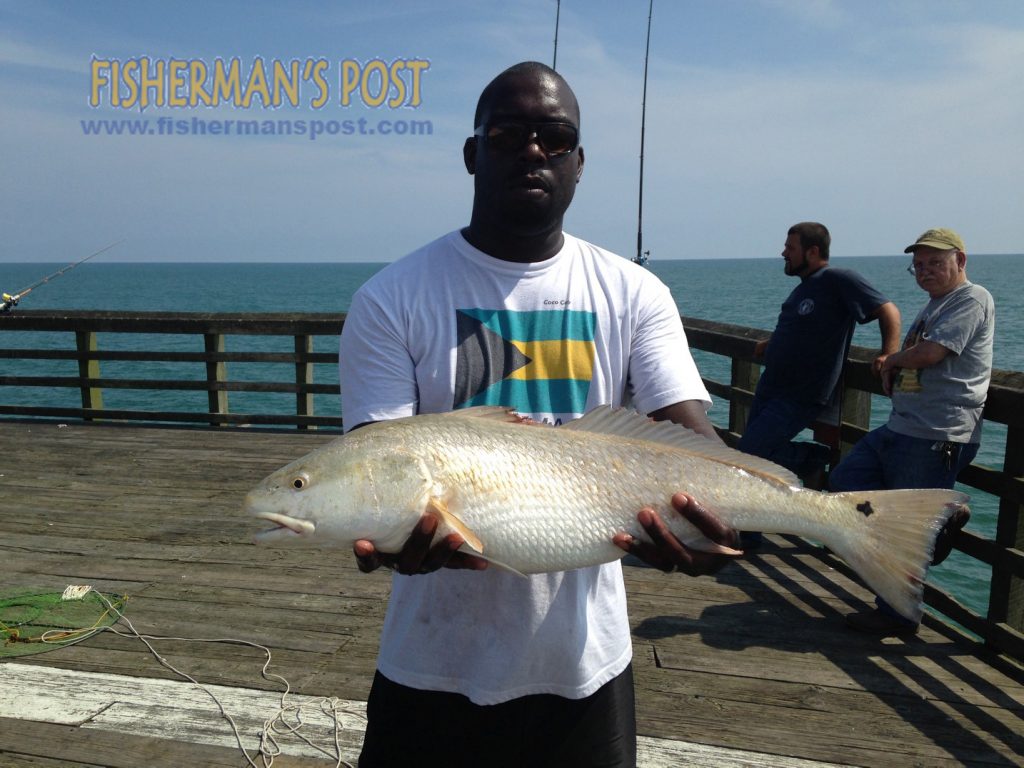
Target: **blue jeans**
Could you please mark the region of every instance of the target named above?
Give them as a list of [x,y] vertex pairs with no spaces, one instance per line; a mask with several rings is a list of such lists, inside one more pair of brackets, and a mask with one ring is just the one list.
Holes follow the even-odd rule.
[[[834,492],[883,489],[952,488],[960,471],[974,460],[980,445],[954,443],[948,457],[943,448],[946,444],[927,439],[902,435],[882,426],[872,431],[857,443],[852,450],[832,471],[829,478],[829,489]],[[876,597],[876,605],[881,613],[911,623],[892,609],[886,602]]]
[[806,404],[779,398],[766,399],[755,397],[750,412],[747,424],[737,446],[741,451],[765,458],[783,466],[800,475],[817,468],[814,463],[816,459],[820,462],[828,450],[818,444],[798,441],[792,442],[793,438],[813,423],[823,408],[820,404]]
[[829,480],[830,488],[833,492],[883,489],[952,488],[960,471],[975,458],[980,445],[954,443],[949,458],[941,448],[945,444],[928,439],[912,437],[894,432],[885,425],[872,431],[856,444],[852,451],[832,470]]

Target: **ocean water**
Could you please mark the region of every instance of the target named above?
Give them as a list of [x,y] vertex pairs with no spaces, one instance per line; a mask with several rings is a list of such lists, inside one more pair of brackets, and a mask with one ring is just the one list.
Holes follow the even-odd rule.
[[[286,264],[194,263],[125,264],[90,261],[35,289],[14,311],[33,309],[79,309],[220,312],[345,312],[356,289],[383,264],[292,263]],[[682,315],[767,329],[773,328],[782,302],[796,283],[784,274],[781,258],[652,261],[648,267],[670,287]],[[988,288],[996,302],[995,368],[1024,371],[1024,255],[971,255],[968,264],[969,279]],[[927,298],[907,272],[908,256],[834,258],[832,264],[857,270],[901,308],[905,328]],[[984,616],[988,600],[989,569],[956,551],[941,567],[932,570],[928,578]],[[141,390],[106,390],[103,404],[109,408],[179,410],[203,410],[206,406],[205,392],[157,393]],[[159,378],[204,379],[205,369],[196,364],[103,362],[103,376],[123,378]],[[110,350],[157,348],[180,351],[202,351],[202,339],[190,337],[153,338],[149,335],[99,334],[99,347]],[[16,292],[65,265],[0,263],[0,291]],[[0,403],[78,406],[77,392],[2,388]],[[295,406],[293,394],[230,393],[230,406],[233,413],[275,409],[287,412]],[[77,375],[77,366],[65,361],[0,361],[4,375]],[[972,493],[970,530],[988,537],[994,536],[998,499],[966,488]],[[69,334],[11,333],[0,341],[0,348],[66,348],[74,344]],[[231,380],[293,380],[293,365],[228,366]],[[1000,425],[987,424],[977,463],[1001,469],[1006,436]],[[227,338],[227,350],[292,351],[292,338],[260,339],[238,336]],[[694,354],[703,376],[728,382],[730,366],[728,359],[697,350]],[[853,343],[871,348],[880,344],[877,323],[858,327]],[[317,397],[316,413],[339,416],[342,408],[337,398]],[[883,424],[888,415],[888,400],[875,396],[872,406],[872,426]],[[315,379],[318,383],[338,383],[334,366],[316,366]],[[727,406],[719,400],[711,410],[712,420],[721,427],[728,422]],[[316,339],[316,352],[334,351],[335,340]]]

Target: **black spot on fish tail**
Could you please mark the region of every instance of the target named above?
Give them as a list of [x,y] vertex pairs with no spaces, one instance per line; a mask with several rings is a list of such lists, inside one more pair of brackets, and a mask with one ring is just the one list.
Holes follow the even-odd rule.
[[866,501],[862,503],[857,505],[857,510],[863,513],[866,517],[872,515],[874,511],[870,501]]

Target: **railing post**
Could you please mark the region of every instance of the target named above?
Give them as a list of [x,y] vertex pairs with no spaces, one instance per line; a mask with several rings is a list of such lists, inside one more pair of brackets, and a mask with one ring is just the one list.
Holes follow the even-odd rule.
[[852,448],[854,443],[842,439],[842,424],[849,424],[866,430],[870,430],[872,396],[870,392],[845,386],[842,396],[842,405],[840,415],[839,442],[840,456],[845,456]]
[[[1007,570],[995,567],[992,574],[988,618],[990,622],[1002,622],[1019,631],[1024,631],[1024,580]],[[1019,550],[1024,549],[1024,526],[1021,522],[1024,514],[1024,506],[1005,494],[1001,494],[995,540],[1000,547]],[[1024,475],[1024,428],[1012,426],[1008,427],[1004,460],[1004,475],[1009,478],[1019,478]]]
[[[216,360],[208,358],[206,362],[206,375],[207,383],[211,385],[208,390],[208,406],[210,414],[228,414],[228,391],[216,388],[212,384],[227,382],[226,363],[222,360]],[[209,356],[225,352],[225,338],[223,334],[204,334],[205,353]],[[225,422],[220,420],[213,422],[220,426],[224,426]]]
[[[89,358],[89,353],[94,352],[98,349],[96,332],[91,331],[75,331],[79,376],[83,379],[98,379],[100,375],[100,368],[99,359]],[[86,409],[103,409],[102,389],[88,385],[84,383],[80,387],[82,407]],[[92,417],[84,416],[83,420],[92,421]]]
[[[754,393],[760,374],[760,365],[754,362],[733,357],[731,363],[731,387]],[[729,423],[729,431],[735,434],[742,434],[745,428],[748,419],[750,408],[749,404],[739,402],[734,398],[730,398]]]
[[[313,364],[302,358],[307,356],[313,352],[313,337],[309,335],[297,335],[295,339],[296,362],[295,367],[295,379],[297,387],[296,398],[296,413],[300,416],[312,416],[314,412],[313,392],[304,391],[313,383]],[[315,425],[298,424],[297,429],[315,429]]]

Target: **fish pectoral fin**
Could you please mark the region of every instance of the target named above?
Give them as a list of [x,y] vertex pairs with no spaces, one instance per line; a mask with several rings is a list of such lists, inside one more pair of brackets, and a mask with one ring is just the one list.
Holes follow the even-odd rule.
[[449,509],[445,500],[436,496],[431,496],[427,501],[425,512],[434,514],[439,518],[441,525],[446,527],[452,532],[458,533],[469,547],[477,554],[482,554],[484,550],[484,545],[475,532],[471,529]]
[[744,555],[744,551],[716,543],[704,537],[691,542],[686,542],[686,546],[690,549],[715,554],[731,556],[740,556]]
[[525,574],[502,562],[488,557],[484,553],[484,544],[472,529],[467,526],[456,514],[452,512],[444,498],[437,496],[432,496],[428,498],[425,511],[436,515],[440,520],[442,525],[462,536],[465,542],[463,549],[469,549],[471,553],[480,557],[492,565],[522,578],[527,578]]

